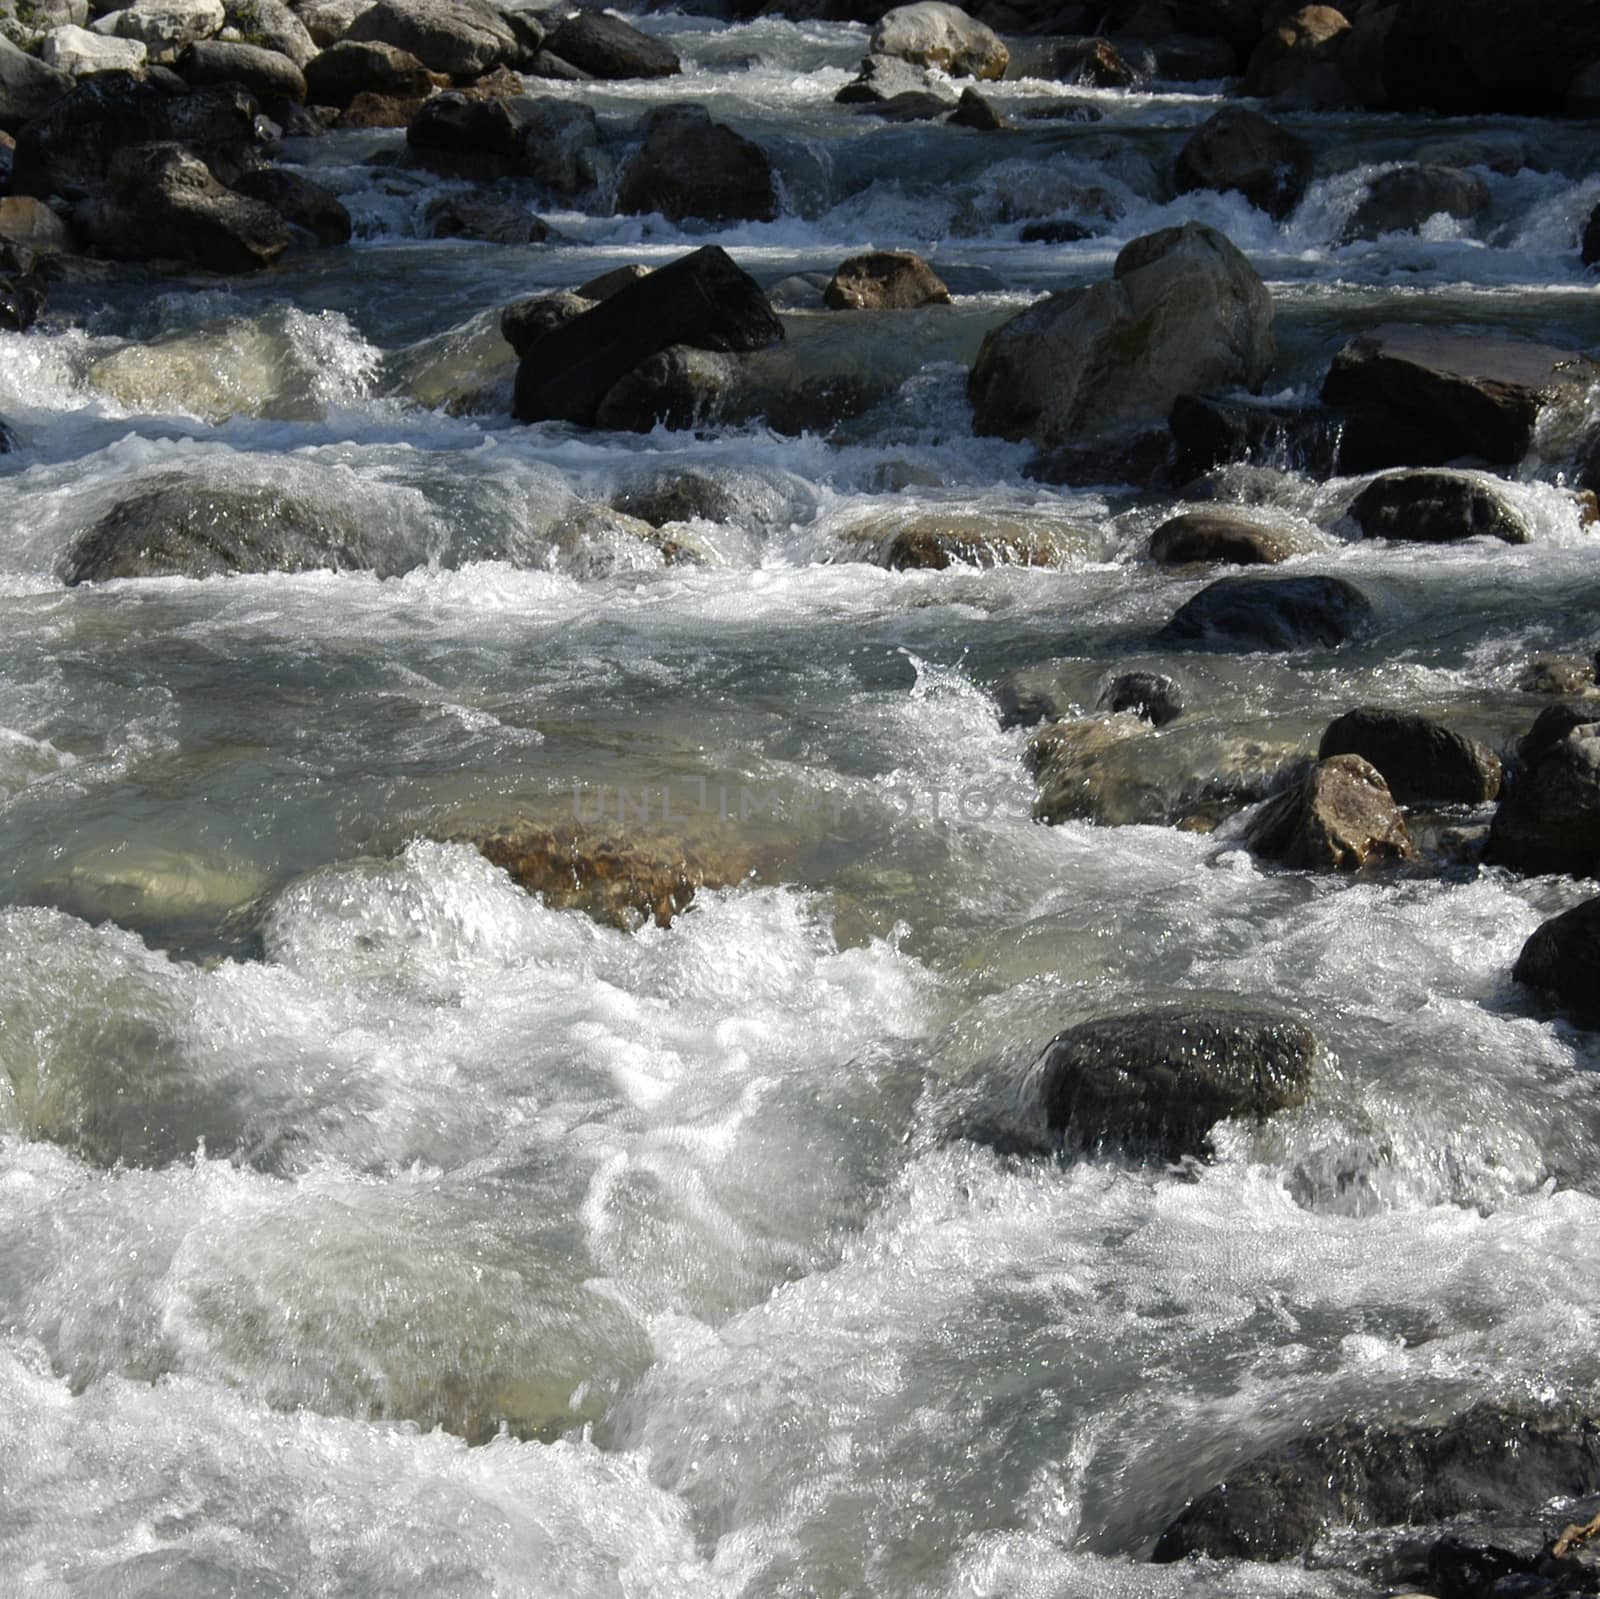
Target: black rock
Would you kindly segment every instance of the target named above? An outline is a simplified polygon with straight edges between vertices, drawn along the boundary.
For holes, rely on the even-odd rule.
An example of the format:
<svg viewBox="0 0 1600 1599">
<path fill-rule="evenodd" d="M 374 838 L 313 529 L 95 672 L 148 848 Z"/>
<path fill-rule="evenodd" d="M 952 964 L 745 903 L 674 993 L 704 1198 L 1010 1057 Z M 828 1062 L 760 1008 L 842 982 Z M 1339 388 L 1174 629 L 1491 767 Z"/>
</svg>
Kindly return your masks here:
<svg viewBox="0 0 1600 1599">
<path fill-rule="evenodd" d="M 1451 167 L 1413 164 L 1396 168 L 1374 179 L 1345 229 L 1345 240 L 1371 240 L 1391 232 L 1414 232 L 1433 215 L 1442 213 L 1462 221 L 1476 217 L 1488 208 L 1491 199 L 1486 181 L 1475 173 Z"/>
<path fill-rule="evenodd" d="M 1454 542 L 1477 536 L 1491 536 L 1513 545 L 1528 542 L 1529 530 L 1521 515 L 1483 480 L 1470 474 L 1436 469 L 1422 469 L 1390 473 L 1369 484 L 1350 505 L 1349 514 L 1367 538 L 1430 543 Z"/>
<path fill-rule="evenodd" d="M 1303 198 L 1315 161 L 1310 144 L 1260 114 L 1243 107 L 1228 106 L 1211 117 L 1191 135 L 1178 154 L 1175 173 L 1179 193 L 1197 190 L 1238 191 L 1253 205 L 1278 219 L 1287 215 Z"/>
<path fill-rule="evenodd" d="M 1305 1100 L 1316 1051 L 1316 1040 L 1305 1026 L 1278 1016 L 1197 1005 L 1170 1007 L 1097 1019 L 1065 1030 L 1050 1042 L 1025 1087 L 1025 1097 L 1037 1096 L 1049 1134 L 1064 1148 L 1120 1151 L 1171 1160 L 1202 1152 L 1210 1129 L 1225 1118 L 1244 1117 L 1257 1121 Z"/>
<path fill-rule="evenodd" d="M 1529 732 L 1519 742 L 1517 755 L 1524 766 L 1532 766 L 1544 752 L 1561 742 L 1576 728 L 1600 722 L 1600 705 L 1591 701 L 1579 704 L 1559 703 L 1550 706 L 1540 713 Z"/>
<path fill-rule="evenodd" d="M 1099 697 L 1096 708 L 1114 713 L 1127 712 L 1135 714 L 1157 727 L 1164 726 L 1181 716 L 1184 706 L 1183 695 L 1177 683 L 1167 675 L 1144 672 L 1130 672 L 1117 676 Z M 1016 725 L 1003 720 L 1002 725 Z"/>
<path fill-rule="evenodd" d="M 1513 980 L 1551 995 L 1561 1008 L 1587 1028 L 1600 1025 L 1600 897 L 1587 901 L 1544 922 L 1526 941 L 1513 968 Z"/>
<path fill-rule="evenodd" d="M 581 316 L 594 307 L 594 302 L 572 292 L 563 291 L 515 301 L 503 309 L 500 321 L 501 334 L 520 358 L 550 333 Z"/>
<path fill-rule="evenodd" d="M 1158 642 L 1224 651 L 1287 651 L 1317 647 L 1336 648 L 1369 629 L 1374 619 L 1371 604 L 1359 589 L 1339 577 L 1223 578 L 1211 584 L 1188 601 L 1158 634 Z"/>
<path fill-rule="evenodd" d="M 450 195 L 436 198 L 425 207 L 422 220 L 425 236 L 436 239 L 457 238 L 511 245 L 541 242 L 549 238 L 549 230 L 542 220 L 519 205 L 481 197 Z"/>
<path fill-rule="evenodd" d="M 524 128 L 518 104 L 497 98 L 482 98 L 455 91 L 435 94 L 422 104 L 406 129 L 407 147 L 421 163 L 445 175 L 486 180 L 522 172 Z"/>
<path fill-rule="evenodd" d="M 435 86 L 424 65 L 409 52 L 383 42 L 343 39 L 317 54 L 304 70 L 309 98 L 318 105 L 343 107 L 362 92 L 379 94 L 400 100 L 425 98 Z"/>
<path fill-rule="evenodd" d="M 1068 219 L 1034 221 L 1024 225 L 1019 234 L 1019 241 L 1025 243 L 1046 243 L 1053 244 L 1078 242 L 1095 236 L 1093 231 L 1082 224 Z"/>
<path fill-rule="evenodd" d="M 1159 1537 L 1151 1558 L 1164 1563 L 1192 1556 L 1276 1562 L 1306 1556 L 1328 1529 L 1429 1524 L 1463 1512 L 1534 1507 L 1554 1498 L 1588 1494 L 1600 1489 L 1600 1428 L 1576 1409 L 1480 1405 L 1442 1426 L 1392 1427 L 1376 1423 L 1346 1422 L 1276 1447 L 1240 1465 L 1226 1480 L 1194 1499 Z"/>
<path fill-rule="evenodd" d="M 723 352 L 752 352 L 783 340 L 783 328 L 758 285 L 717 246 L 707 246 L 654 271 L 541 339 L 521 362 L 516 379 L 515 413 L 522 422 L 561 420 L 591 425 L 602 401 L 619 380 L 654 355 L 676 344 Z"/>
<path fill-rule="evenodd" d="M 1509 788 L 1494 816 L 1486 856 L 1487 861 L 1529 874 L 1563 873 L 1586 878 L 1600 870 L 1600 724 L 1589 723 L 1575 726 L 1566 736 L 1544 748 Z"/>
<path fill-rule="evenodd" d="M 616 205 L 619 214 L 660 213 L 674 222 L 693 217 L 709 221 L 773 220 L 779 211 L 770 160 L 760 146 L 725 125 L 713 121 L 704 107 L 684 104 L 659 110 L 649 116 L 644 144 L 626 165 L 619 182 Z"/>
<path fill-rule="evenodd" d="M 1448 804 L 1481 805 L 1496 798 L 1501 785 L 1501 761 L 1489 747 L 1425 716 L 1367 706 L 1336 717 L 1324 733 L 1319 748 L 1319 760 L 1346 753 L 1361 756 L 1381 773 L 1394 797 L 1401 805 Z"/>
<path fill-rule="evenodd" d="M 545 40 L 548 48 L 554 55 L 594 78 L 607 80 L 655 78 L 679 74 L 681 68 L 678 56 L 668 45 L 645 34 L 617 17 L 599 12 L 581 12 L 564 20 Z"/>
<path fill-rule="evenodd" d="M 233 186 L 234 192 L 269 205 L 287 222 L 311 234 L 323 246 L 335 246 L 349 242 L 352 230 L 350 214 L 335 194 L 321 185 L 297 173 L 274 167 L 264 167 L 243 174 Z"/>
<path fill-rule="evenodd" d="M 1581 242 L 1581 259 L 1584 265 L 1589 266 L 1600 264 L 1600 204 L 1590 214 L 1584 229 Z"/>
<path fill-rule="evenodd" d="M 990 102 L 970 87 L 963 90 L 955 110 L 947 119 L 947 125 L 964 127 L 982 131 L 1001 131 L 1009 126 L 1007 120 L 997 112 Z"/>
</svg>

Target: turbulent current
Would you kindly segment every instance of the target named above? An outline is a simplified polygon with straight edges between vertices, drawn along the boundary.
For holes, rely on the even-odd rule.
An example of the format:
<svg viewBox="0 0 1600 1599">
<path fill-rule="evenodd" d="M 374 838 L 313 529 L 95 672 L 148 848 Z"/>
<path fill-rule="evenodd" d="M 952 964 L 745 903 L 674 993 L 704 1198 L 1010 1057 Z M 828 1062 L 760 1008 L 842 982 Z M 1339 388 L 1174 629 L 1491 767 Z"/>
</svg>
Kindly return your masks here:
<svg viewBox="0 0 1600 1599">
<path fill-rule="evenodd" d="M 696 99 L 774 153 L 782 216 L 718 229 L 551 210 L 552 242 L 516 247 L 420 238 L 427 202 L 465 187 L 394 163 L 402 130 L 290 140 L 284 157 L 342 195 L 357 239 L 238 281 L 81 278 L 58 284 L 39 330 L 0 336 L 0 411 L 17 435 L 0 480 L 0 1587 L 28 1595 L 1369 1595 L 1380 1587 L 1317 1564 L 1148 1564 L 1154 1539 L 1190 1497 L 1297 1429 L 1346 1415 L 1426 1421 L 1480 1399 L 1587 1394 L 1600 1379 L 1600 1045 L 1534 1006 L 1509 973 L 1531 930 L 1587 893 L 1571 880 L 1472 867 L 1333 878 L 1268 867 L 1221 830 L 1036 822 L 1023 728 L 1003 730 L 991 689 L 1007 672 L 1049 661 L 1083 713 L 1118 671 L 1180 669 L 1152 637 L 1208 576 L 1149 564 L 1149 532 L 1179 504 L 1035 482 L 1023 446 L 974 435 L 964 380 L 983 333 L 1046 291 L 1101 279 L 1129 238 L 1194 218 L 1226 232 L 1269 283 L 1277 309 L 1276 397 L 1311 396 L 1343 340 L 1380 320 L 1428 321 L 1600 346 L 1600 303 L 1575 248 L 1600 189 L 1593 125 L 1341 114 L 1302 117 L 1322 163 L 1304 202 L 1280 224 L 1233 194 L 1169 195 L 1173 151 L 1220 102 L 1211 92 L 1071 92 L 1099 121 L 1025 118 L 1064 91 L 1024 74 L 984 88 L 1019 132 L 885 124 L 832 102 L 865 51 L 860 25 L 647 18 L 685 59 L 682 80 L 547 86 L 621 127 L 667 98 Z M 1156 782 L 1199 747 L 1311 751 L 1330 718 L 1356 704 L 1422 709 L 1506 749 L 1540 708 L 1517 684 L 1532 657 L 1591 653 L 1600 579 L 1577 501 L 1545 470 L 1509 488 L 1532 539 L 1426 547 L 1355 539 L 1343 515 L 1361 480 L 1238 467 L 1226 494 L 1273 510 L 1299 533 L 1287 570 L 1357 579 L 1378 611 L 1374 634 L 1337 652 L 1185 658 L 1186 717 L 1149 738 Z M 514 422 L 501 305 L 714 241 L 768 289 L 872 246 L 922 252 L 956 299 L 856 335 L 819 309 L 787 310 L 791 344 L 830 339 L 890 384 L 876 406 L 825 434 L 742 426 L 636 435 Z M 1203 1162 L 1023 1161 L 950 1135 L 967 1104 L 1027 1071 L 1054 1034 L 1093 1015 L 1221 995 L 1295 1016 L 1321 1044 L 1308 1100 L 1263 1124 L 1222 1123 Z M 72 542 L 120 500 L 177 479 L 274 485 L 385 551 L 372 571 L 62 584 Z M 579 817 L 736 860 L 671 926 L 625 930 L 529 894 L 459 837 L 466 825 Z M 1527 158 L 1485 166 L 1487 217 L 1340 244 L 1365 178 L 1439 139 Z M 1050 565 L 891 572 L 871 558 L 887 532 L 924 516 L 1047 530 Z M 723 486 L 726 514 L 674 523 L 681 562 L 595 513 L 635 484 L 693 470 Z M 1103 231 L 1070 245 L 1020 243 L 1021 223 L 1094 204 Z"/>
</svg>

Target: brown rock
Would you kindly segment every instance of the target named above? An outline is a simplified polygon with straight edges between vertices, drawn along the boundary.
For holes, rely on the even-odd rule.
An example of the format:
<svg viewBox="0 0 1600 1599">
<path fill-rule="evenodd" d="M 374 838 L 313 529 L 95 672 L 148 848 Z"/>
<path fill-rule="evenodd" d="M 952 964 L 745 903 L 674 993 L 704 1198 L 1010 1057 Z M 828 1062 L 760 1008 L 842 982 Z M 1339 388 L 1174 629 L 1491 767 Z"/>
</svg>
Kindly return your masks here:
<svg viewBox="0 0 1600 1599">
<path fill-rule="evenodd" d="M 1354 870 L 1382 861 L 1410 861 L 1418 853 L 1383 776 L 1368 762 L 1355 755 L 1339 755 L 1320 762 L 1299 786 L 1265 804 L 1247 828 L 1246 842 L 1254 854 L 1290 867 L 1323 871 Z"/>
<path fill-rule="evenodd" d="M 1267 98 L 1285 95 L 1302 85 L 1311 73 L 1335 62 L 1350 24 L 1344 14 L 1328 6 L 1306 6 L 1265 34 L 1252 54 L 1243 85 L 1244 94 Z"/>
<path fill-rule="evenodd" d="M 1288 546 L 1273 530 L 1234 513 L 1201 511 L 1180 514 L 1163 523 L 1152 535 L 1148 552 L 1151 559 L 1160 565 L 1181 565 L 1193 563 L 1276 564 L 1287 558 Z"/>
<path fill-rule="evenodd" d="M 842 263 L 824 290 L 824 301 L 832 310 L 889 309 L 910 309 L 925 305 L 952 303 L 949 290 L 924 259 L 910 251 L 879 251 L 853 257 Z"/>
</svg>

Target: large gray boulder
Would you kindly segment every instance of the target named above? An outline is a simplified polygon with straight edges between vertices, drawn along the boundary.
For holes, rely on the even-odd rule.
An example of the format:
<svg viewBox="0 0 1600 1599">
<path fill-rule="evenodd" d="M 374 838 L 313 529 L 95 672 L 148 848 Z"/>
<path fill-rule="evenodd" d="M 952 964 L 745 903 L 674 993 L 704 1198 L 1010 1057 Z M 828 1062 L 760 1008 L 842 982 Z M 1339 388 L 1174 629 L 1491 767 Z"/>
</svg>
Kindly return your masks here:
<svg viewBox="0 0 1600 1599">
<path fill-rule="evenodd" d="M 249 44 L 214 40 L 203 40 L 189 47 L 180 60 L 179 71 L 191 84 L 202 86 L 238 83 L 263 102 L 304 103 L 307 98 L 307 80 L 294 62 L 281 53 Z"/>
<path fill-rule="evenodd" d="M 0 130 L 14 133 L 25 124 L 44 113 L 72 88 L 72 79 L 64 72 L 49 66 L 18 48 L 10 39 L 0 35 Z"/>
<path fill-rule="evenodd" d="M 518 38 L 498 10 L 484 0 L 381 0 L 356 18 L 347 35 L 350 40 L 388 43 L 415 56 L 430 70 L 463 78 L 480 76 L 519 52 Z"/>
<path fill-rule="evenodd" d="M 86 236 L 103 254 L 123 261 L 174 257 L 222 274 L 248 272 L 270 264 L 293 242 L 288 225 L 271 205 L 239 195 L 221 185 L 203 162 L 177 143 L 134 145 L 112 160 L 103 195 L 79 208 L 77 219 Z"/>
<path fill-rule="evenodd" d="M 1260 388 L 1274 356 L 1272 296 L 1247 259 L 1223 235 L 1202 224 L 1190 223 L 1131 241 L 1118 256 L 1112 280 L 1050 297 L 988 334 L 968 379 L 976 430 L 1053 447 L 1138 424 L 1164 423 L 1179 395 L 1239 387 Z"/>
<path fill-rule="evenodd" d="M 283 0 L 224 0 L 226 25 L 237 30 L 243 40 L 286 56 L 302 72 L 319 51 L 305 24 Z"/>
<path fill-rule="evenodd" d="M 109 11 L 93 24 L 95 31 L 122 38 L 138 40 L 144 44 L 152 61 L 167 62 L 174 60 L 191 44 L 214 36 L 224 27 L 226 18 L 222 0 L 135 0 L 123 9 Z"/>
<path fill-rule="evenodd" d="M 897 7 L 884 15 L 870 38 L 870 53 L 897 57 L 923 67 L 937 67 L 952 75 L 993 81 L 1003 76 L 1009 61 L 1009 51 L 994 31 L 956 6 L 937 0 L 919 0 L 913 4 Z"/>
</svg>

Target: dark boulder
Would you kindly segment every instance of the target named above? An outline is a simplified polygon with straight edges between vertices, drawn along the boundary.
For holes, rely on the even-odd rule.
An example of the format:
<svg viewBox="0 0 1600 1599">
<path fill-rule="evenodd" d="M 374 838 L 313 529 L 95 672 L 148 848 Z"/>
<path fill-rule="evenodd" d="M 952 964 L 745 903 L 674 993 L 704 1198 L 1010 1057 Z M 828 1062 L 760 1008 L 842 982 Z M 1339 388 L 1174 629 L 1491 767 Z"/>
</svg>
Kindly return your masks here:
<svg viewBox="0 0 1600 1599">
<path fill-rule="evenodd" d="M 22 50 L 8 38 L 0 33 L 0 130 L 14 133 L 32 120 L 45 114 L 72 89 L 73 81 L 68 75 L 49 66 Z"/>
<path fill-rule="evenodd" d="M 0 420 L 0 453 L 10 453 L 15 450 L 17 441 L 14 434 L 8 425 Z"/>
<path fill-rule="evenodd" d="M 1281 563 L 1289 552 L 1289 545 L 1270 528 L 1239 515 L 1227 512 L 1196 511 L 1178 514 L 1164 522 L 1153 533 L 1148 546 L 1149 557 L 1159 565 L 1175 565 L 1210 562 L 1244 565 Z"/>
<path fill-rule="evenodd" d="M 562 420 L 590 425 L 610 388 L 652 356 L 676 344 L 720 352 L 752 352 L 783 340 L 783 328 L 758 285 L 719 248 L 709 245 L 652 272 L 575 319 L 547 333 L 522 360 L 516 378 L 515 411 L 519 421 Z"/>
<path fill-rule="evenodd" d="M 303 103 L 307 98 L 307 82 L 299 67 L 284 54 L 249 44 L 214 40 L 201 40 L 189 46 L 179 63 L 179 70 L 187 81 L 198 87 L 231 83 L 238 83 L 263 102 Z"/>
<path fill-rule="evenodd" d="M 205 162 L 219 182 L 228 183 L 257 163 L 256 101 L 234 85 L 215 86 L 171 98 L 149 84 L 118 73 L 85 80 L 42 116 L 29 123 L 18 137 L 13 178 L 14 191 L 45 198 L 55 193 L 72 197 L 92 193 L 103 184 L 114 158 L 131 145 L 178 141 Z"/>
<path fill-rule="evenodd" d="M 963 90 L 955 109 L 946 120 L 948 126 L 958 126 L 985 132 L 1000 131 L 1010 126 L 1009 122 L 994 108 L 992 104 L 975 90 L 969 87 Z"/>
<path fill-rule="evenodd" d="M 1593 876 L 1600 867 L 1600 724 L 1586 723 L 1573 727 L 1564 737 L 1548 745 L 1516 779 L 1502 799 L 1491 825 L 1486 860 L 1526 874 L 1564 873 L 1579 877 Z"/>
<path fill-rule="evenodd" d="M 732 522 L 740 510 L 738 498 L 727 485 L 703 473 L 691 471 L 675 471 L 633 481 L 620 488 L 610 502 L 615 510 L 641 519 L 659 528 L 671 523 L 701 520 L 716 523 Z"/>
<path fill-rule="evenodd" d="M 47 294 L 45 282 L 36 269 L 37 261 L 34 252 L 25 245 L 0 243 L 0 331 L 21 332 L 33 325 L 46 308 Z"/>
<path fill-rule="evenodd" d="M 386 569 L 386 553 L 380 541 L 357 524 L 272 487 L 214 485 L 182 479 L 163 482 L 123 501 L 80 536 L 68 552 L 63 575 L 68 586 L 124 578 L 174 575 L 197 578 L 228 574 L 278 571 Z"/>
<path fill-rule="evenodd" d="M 1257 1121 L 1305 1101 L 1318 1046 L 1307 1028 L 1280 1016 L 1200 1005 L 1185 1005 L 1101 1018 L 1067 1029 L 1052 1040 L 1024 1086 L 1024 1099 L 1036 1098 L 1052 1141 L 1070 1150 L 1115 1151 L 1170 1160 L 1204 1152 L 1208 1132 L 1220 1121 L 1236 1117 Z"/>
<path fill-rule="evenodd" d="M 738 389 L 740 372 L 736 355 L 684 345 L 674 345 L 652 355 L 623 376 L 607 391 L 596 410 L 594 420 L 596 426 L 621 431 L 648 432 L 660 425 L 678 431 L 738 418 L 729 399 Z"/>
<path fill-rule="evenodd" d="M 1318 751 L 1320 761 L 1346 754 L 1360 756 L 1380 772 L 1395 800 L 1402 805 L 1449 804 L 1482 805 L 1496 798 L 1501 786 L 1501 763 L 1497 755 L 1485 745 L 1425 716 L 1368 706 L 1348 712 L 1335 719 L 1324 732 Z"/>
<path fill-rule="evenodd" d="M 1309 5 L 1283 17 L 1265 32 L 1251 54 L 1241 91 L 1249 96 L 1288 99 L 1316 105 L 1337 104 L 1344 98 L 1343 85 L 1336 66 L 1347 40 L 1351 25 L 1343 13 L 1329 6 Z"/>
<path fill-rule="evenodd" d="M 1158 634 L 1158 642 L 1223 651 L 1289 651 L 1314 648 L 1335 648 L 1370 630 L 1374 619 L 1370 602 L 1360 590 L 1341 578 L 1322 576 L 1261 578 L 1223 578 L 1205 587 L 1182 607 Z"/>
<path fill-rule="evenodd" d="M 286 221 L 310 234 L 324 247 L 348 243 L 353 227 L 348 210 L 333 192 L 300 174 L 277 167 L 264 167 L 243 174 L 233 186 L 234 192 L 269 205 Z"/>
<path fill-rule="evenodd" d="M 435 86 L 428 71 L 414 55 L 393 45 L 370 40 L 363 41 L 343 39 L 316 55 L 304 69 L 308 96 L 314 104 L 344 108 L 359 94 L 367 92 L 401 100 L 426 98 Z"/>
<path fill-rule="evenodd" d="M 1518 742 L 1517 757 L 1524 766 L 1532 767 L 1544 752 L 1562 741 L 1576 728 L 1600 722 L 1600 705 L 1591 700 L 1585 703 L 1559 703 L 1549 706 L 1539 714 L 1529 732 Z M 1588 674 L 1588 687 L 1593 687 L 1593 669 Z"/>
<path fill-rule="evenodd" d="M 1528 542 L 1529 530 L 1521 515 L 1485 481 L 1468 473 L 1434 469 L 1397 471 L 1376 479 L 1357 495 L 1348 512 L 1366 538 L 1433 543 L 1454 542 L 1477 536 L 1492 536 L 1512 545 Z"/>
<path fill-rule="evenodd" d="M 1491 199 L 1486 181 L 1475 173 L 1445 166 L 1411 164 L 1394 169 L 1375 178 L 1344 229 L 1344 240 L 1372 240 L 1391 232 L 1416 232 L 1430 217 L 1440 214 L 1467 221 L 1486 212 Z"/>
<path fill-rule="evenodd" d="M 1125 89 L 1133 87 L 1140 79 L 1141 74 L 1111 40 L 1101 37 L 1086 37 L 1067 40 L 1056 46 L 1051 59 L 1051 76 L 1061 82 L 1104 89 Z"/>
<path fill-rule="evenodd" d="M 1321 390 L 1324 401 L 1363 416 L 1373 427 L 1391 426 L 1415 442 L 1412 464 L 1433 465 L 1466 454 L 1499 464 L 1516 464 L 1528 453 L 1540 413 L 1553 403 L 1578 403 L 1600 369 L 1582 354 L 1515 338 L 1390 323 L 1352 340 L 1336 356 Z"/>
<path fill-rule="evenodd" d="M 1184 701 L 1181 689 L 1169 675 L 1145 672 L 1129 672 L 1117 676 L 1098 697 L 1097 708 L 1112 713 L 1132 713 L 1156 727 L 1162 727 L 1177 719 L 1183 713 Z"/>
<path fill-rule="evenodd" d="M 617 16 L 595 11 L 576 14 L 561 22 L 545 41 L 550 52 L 594 78 L 610 80 L 659 78 L 678 74 L 681 70 L 678 56 L 668 45 L 645 34 Z"/>
<path fill-rule="evenodd" d="M 333 126 L 340 130 L 360 130 L 380 128 L 407 128 L 427 100 L 425 95 L 400 97 L 369 91 L 359 91 L 338 115 Z"/>
<path fill-rule="evenodd" d="M 519 100 L 517 108 L 522 131 L 522 171 L 548 193 L 570 200 L 597 189 L 610 172 L 609 158 L 604 151 L 597 117 L 591 107 L 575 102 L 545 97 Z"/>
<path fill-rule="evenodd" d="M 1600 204 L 1590 214 L 1583 232 L 1581 242 L 1581 259 L 1584 265 L 1589 266 L 1600 264 Z"/>
<path fill-rule="evenodd" d="M 1348 1528 L 1427 1525 L 1466 1512 L 1523 1509 L 1600 1490 L 1600 1428 L 1578 1409 L 1484 1404 L 1442 1425 L 1408 1427 L 1347 1421 L 1278 1446 L 1243 1463 L 1222 1482 L 1195 1498 L 1160 1535 L 1151 1559 L 1165 1563 L 1193 1556 L 1267 1562 L 1305 1557 L 1327 1532 Z"/>
<path fill-rule="evenodd" d="M 1069 219 L 1048 219 L 1026 223 L 1019 232 L 1019 243 L 1047 243 L 1054 244 L 1080 242 L 1096 236 L 1094 230 L 1076 221 Z"/>
<path fill-rule="evenodd" d="M 80 207 L 77 218 L 87 238 L 105 255 L 122 261 L 173 257 L 216 272 L 240 274 L 269 265 L 293 242 L 287 223 L 270 205 L 236 194 L 218 182 L 204 163 L 179 144 L 136 145 L 120 153 L 110 165 L 103 196 Z"/>
<path fill-rule="evenodd" d="M 1343 754 L 1320 760 L 1298 786 L 1268 801 L 1251 821 L 1244 838 L 1252 853 L 1292 868 L 1322 871 L 1357 870 L 1373 864 L 1414 859 L 1417 851 L 1395 800 L 1378 769 L 1357 755 Z"/>
<path fill-rule="evenodd" d="M 1311 145 L 1260 114 L 1243 107 L 1229 106 L 1216 113 L 1193 133 L 1180 150 L 1174 171 L 1179 192 L 1206 190 L 1239 192 L 1253 205 L 1279 220 L 1290 213 L 1303 197 L 1314 167 Z"/>
<path fill-rule="evenodd" d="M 857 112 L 894 122 L 938 121 L 946 119 L 952 104 L 944 94 L 931 89 L 927 91 L 902 93 L 886 99 L 858 105 Z"/>
<path fill-rule="evenodd" d="M 676 223 L 692 216 L 708 221 L 750 220 L 771 221 L 779 214 L 771 164 L 763 148 L 725 125 L 713 121 L 704 107 L 683 104 L 656 111 L 647 120 L 644 144 L 623 169 L 618 188 L 617 211 L 626 215 L 658 212 Z"/>
<path fill-rule="evenodd" d="M 519 300 L 505 307 L 501 314 L 500 329 L 502 336 L 520 358 L 547 335 L 591 310 L 596 302 L 570 291 L 559 292 Z"/>
<path fill-rule="evenodd" d="M 500 244 L 524 244 L 543 241 L 549 237 L 549 230 L 542 220 L 517 204 L 472 196 L 453 195 L 437 197 L 424 208 L 422 222 L 425 236 L 434 239 L 457 238 Z"/>
<path fill-rule="evenodd" d="M 484 181 L 517 175 L 523 168 L 524 127 L 520 104 L 492 97 L 480 97 L 459 91 L 446 91 L 425 100 L 407 126 L 407 147 L 417 162 L 441 174 Z"/>
<path fill-rule="evenodd" d="M 910 309 L 926 305 L 952 303 L 948 288 L 923 258 L 910 251 L 878 251 L 849 258 L 838 267 L 823 292 L 824 304 L 835 310 L 877 310 Z"/>
<path fill-rule="evenodd" d="M 378 41 L 410 53 L 430 70 L 460 78 L 476 78 L 519 53 L 519 41 L 499 11 L 485 0 L 381 0 L 355 18 L 345 37 L 355 41 Z"/>
<path fill-rule="evenodd" d="M 1591 1028 L 1600 1026 L 1600 897 L 1587 901 L 1542 923 L 1524 944 L 1513 969 L 1513 980 L 1552 996 L 1556 1003 L 1582 1025 Z"/>
</svg>

